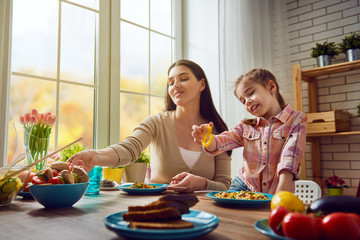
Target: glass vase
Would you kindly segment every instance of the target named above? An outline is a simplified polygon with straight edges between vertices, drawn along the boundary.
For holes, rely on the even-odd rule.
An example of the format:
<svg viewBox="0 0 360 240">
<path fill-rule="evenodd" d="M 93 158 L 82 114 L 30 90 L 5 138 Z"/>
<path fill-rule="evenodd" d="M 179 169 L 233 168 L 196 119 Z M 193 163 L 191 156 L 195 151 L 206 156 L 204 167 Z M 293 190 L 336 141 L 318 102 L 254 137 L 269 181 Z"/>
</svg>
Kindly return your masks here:
<svg viewBox="0 0 360 240">
<path fill-rule="evenodd" d="M 46 156 L 48 152 L 49 144 L 50 140 L 50 136 L 45 138 L 34 135 L 32 131 L 25 128 L 24 129 L 24 146 L 26 154 L 27 164 L 30 164 Z M 41 170 L 46 167 L 46 160 L 43 160 L 35 165 L 31 170 L 37 172 Z"/>
</svg>

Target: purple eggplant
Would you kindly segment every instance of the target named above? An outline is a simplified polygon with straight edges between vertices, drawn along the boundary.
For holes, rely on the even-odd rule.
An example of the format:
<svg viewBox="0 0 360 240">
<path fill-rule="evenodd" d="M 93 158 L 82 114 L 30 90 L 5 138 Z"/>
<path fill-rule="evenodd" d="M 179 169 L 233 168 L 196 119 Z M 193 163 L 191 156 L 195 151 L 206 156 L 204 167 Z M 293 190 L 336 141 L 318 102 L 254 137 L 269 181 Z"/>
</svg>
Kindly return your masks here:
<svg viewBox="0 0 360 240">
<path fill-rule="evenodd" d="M 320 213 L 325 215 L 329 214 L 333 212 L 350 212 L 360 214 L 360 198 L 358 198 L 350 196 L 328 196 L 316 200 L 312 202 L 309 206 L 307 210 L 308 213 L 314 212 L 315 213 Z"/>
</svg>

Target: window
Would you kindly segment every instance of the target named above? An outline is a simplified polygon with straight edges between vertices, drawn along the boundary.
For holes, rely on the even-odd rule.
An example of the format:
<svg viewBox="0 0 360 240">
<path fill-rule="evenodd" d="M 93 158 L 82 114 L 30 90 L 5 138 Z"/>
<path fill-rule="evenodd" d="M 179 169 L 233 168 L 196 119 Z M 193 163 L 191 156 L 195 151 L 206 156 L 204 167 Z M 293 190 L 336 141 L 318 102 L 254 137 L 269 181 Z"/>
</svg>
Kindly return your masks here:
<svg viewBox="0 0 360 240">
<path fill-rule="evenodd" d="M 161 112 L 164 107 L 164 95 L 166 90 L 167 74 L 167 70 L 171 63 L 173 58 L 172 53 L 172 47 L 174 40 L 172 32 L 171 9 L 171 1 L 165 0 L 122 0 L 120 6 L 120 87 L 119 91 L 120 95 L 120 116 L 120 141 L 130 135 L 135 127 L 150 114 L 154 113 Z"/>
<path fill-rule="evenodd" d="M 136 125 L 150 114 L 160 112 L 164 105 L 163 97 L 166 90 L 167 69 L 173 60 L 180 57 L 177 53 L 181 45 L 176 42 L 174 29 L 176 17 L 181 8 L 175 6 L 176 1 L 160 0 L 127 0 L 115 1 L 81 0 L 64 1 L 60 0 L 13 0 L 11 65 L 9 111 L 7 149 L 7 158 L 9 162 L 18 144 L 18 152 L 23 152 L 22 128 L 18 117 L 35 108 L 40 112 L 50 112 L 56 115 L 57 120 L 52 132 L 49 150 L 54 150 L 80 137 L 84 138 L 83 143 L 86 148 L 102 148 L 128 136 Z M 15 123 L 18 137 L 17 143 L 13 122 Z"/>
</svg>

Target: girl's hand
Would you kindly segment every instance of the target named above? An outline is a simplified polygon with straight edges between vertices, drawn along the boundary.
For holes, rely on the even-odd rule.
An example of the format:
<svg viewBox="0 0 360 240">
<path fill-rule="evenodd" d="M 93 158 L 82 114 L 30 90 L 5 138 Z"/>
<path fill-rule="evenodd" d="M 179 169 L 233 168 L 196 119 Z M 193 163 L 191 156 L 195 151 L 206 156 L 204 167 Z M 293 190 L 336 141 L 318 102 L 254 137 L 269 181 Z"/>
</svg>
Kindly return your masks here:
<svg viewBox="0 0 360 240">
<path fill-rule="evenodd" d="M 202 143 L 203 133 L 207 133 L 207 128 L 209 125 L 212 129 L 213 127 L 213 123 L 211 122 L 208 124 L 203 124 L 199 126 L 195 125 L 192 126 L 193 130 L 192 135 L 194 138 L 194 142 L 199 144 L 202 145 Z"/>
<path fill-rule="evenodd" d="M 178 174 L 172 178 L 169 189 L 179 192 L 189 193 L 192 192 L 199 190 L 203 190 L 207 187 L 207 182 L 205 178 L 191 174 L 187 172 L 183 172 L 179 174 Z M 172 189 L 171 186 L 185 187 L 188 189 L 178 189 L 176 188 Z"/>
</svg>

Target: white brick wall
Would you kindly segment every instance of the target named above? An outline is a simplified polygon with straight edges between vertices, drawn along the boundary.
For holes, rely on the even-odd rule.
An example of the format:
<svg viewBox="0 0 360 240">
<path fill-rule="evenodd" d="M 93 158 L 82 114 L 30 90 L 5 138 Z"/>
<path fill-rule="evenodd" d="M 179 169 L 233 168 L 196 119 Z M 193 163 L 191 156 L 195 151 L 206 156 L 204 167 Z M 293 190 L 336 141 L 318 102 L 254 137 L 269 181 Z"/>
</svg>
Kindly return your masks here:
<svg viewBox="0 0 360 240">
<path fill-rule="evenodd" d="M 311 47 L 315 47 L 315 43 L 321 43 L 327 40 L 340 43 L 342 38 L 347 35 L 352 31 L 360 32 L 360 0 L 284 0 L 283 2 L 286 6 L 288 46 L 289 50 L 287 56 L 291 65 L 300 63 L 303 69 L 308 69 L 316 67 L 316 59 L 311 58 Z M 321 172 L 323 179 L 335 174 L 344 179 L 350 187 L 343 192 L 347 195 L 355 195 L 359 183 L 360 173 L 360 135 L 355 136 L 341 137 L 320 137 Z M 328 111 L 334 109 L 347 109 L 351 114 L 351 127 L 353 131 L 360 131 L 360 119 L 357 115 L 356 105 L 360 102 L 360 70 L 350 72 L 319 77 L 318 82 L 318 107 L 319 111 Z M 306 170 L 309 180 L 312 176 L 310 148 L 307 144 L 306 153 Z M 287 86 L 288 90 L 292 86 L 291 77 L 291 68 L 287 74 L 290 78 L 286 80 L 281 79 L 281 86 Z M 342 54 L 333 59 L 333 63 L 345 62 L 345 56 Z M 308 106 L 307 91 L 303 91 L 304 95 L 304 111 L 308 111 Z M 324 194 L 327 194 L 326 189 L 322 188 Z M 291 98 L 288 94 L 285 99 Z"/>
</svg>

